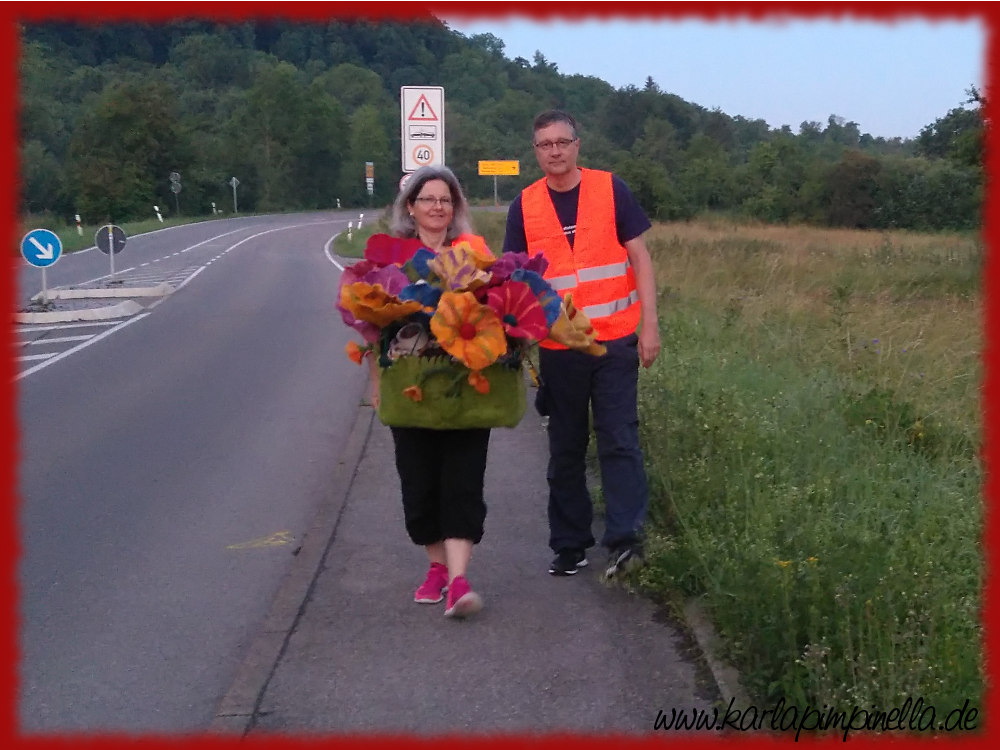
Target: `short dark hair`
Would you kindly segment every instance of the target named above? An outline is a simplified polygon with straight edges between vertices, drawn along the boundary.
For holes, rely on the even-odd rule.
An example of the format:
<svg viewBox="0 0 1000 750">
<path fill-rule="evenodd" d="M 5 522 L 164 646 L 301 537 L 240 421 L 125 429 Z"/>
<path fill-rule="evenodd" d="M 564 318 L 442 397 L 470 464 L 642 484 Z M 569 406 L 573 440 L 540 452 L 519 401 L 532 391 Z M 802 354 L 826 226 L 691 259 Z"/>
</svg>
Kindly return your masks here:
<svg viewBox="0 0 1000 750">
<path fill-rule="evenodd" d="M 532 136 L 539 130 L 558 122 L 566 123 L 572 129 L 574 139 L 578 134 L 576 121 L 571 115 L 563 111 L 553 109 L 541 113 L 536 116 L 533 123 Z"/>
</svg>

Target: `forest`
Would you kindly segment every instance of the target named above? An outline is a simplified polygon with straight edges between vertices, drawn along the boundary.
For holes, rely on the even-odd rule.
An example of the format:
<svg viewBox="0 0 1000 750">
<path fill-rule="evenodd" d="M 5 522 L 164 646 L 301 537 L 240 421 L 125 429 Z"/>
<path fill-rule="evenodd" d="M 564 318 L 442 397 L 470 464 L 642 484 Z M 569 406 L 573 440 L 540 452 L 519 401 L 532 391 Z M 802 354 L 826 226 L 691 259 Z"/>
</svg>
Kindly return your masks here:
<svg viewBox="0 0 1000 750">
<path fill-rule="evenodd" d="M 410 22 L 337 19 L 329 22 L 260 21 L 85 24 L 49 22 L 19 26 L 20 211 L 25 220 L 41 216 L 68 223 L 78 214 L 91 223 L 152 217 L 154 204 L 166 215 L 205 216 L 214 211 L 270 212 L 387 205 L 395 196 L 401 174 L 400 87 L 445 87 L 445 157 L 474 202 L 493 203 L 495 179 L 477 174 L 479 160 L 519 160 L 521 174 L 497 179 L 498 198 L 505 202 L 541 174 L 532 154 L 530 127 L 535 114 L 549 108 L 566 109 L 581 123 L 581 165 L 615 171 L 627 181 L 652 219 L 670 221 L 716 213 L 759 222 L 873 229 L 953 230 L 979 228 L 984 190 L 984 99 L 975 86 L 956 94 L 956 107 L 924 127 L 915 139 L 873 137 L 840 115 L 772 130 L 765 121 L 707 109 L 669 93 L 669 83 L 646 78 L 645 85 L 616 88 L 594 76 L 565 75 L 538 50 L 531 59 L 506 57 L 503 41 L 490 33 L 467 37 L 434 18 Z M 374 195 L 365 189 L 366 161 L 374 164 Z"/>
</svg>

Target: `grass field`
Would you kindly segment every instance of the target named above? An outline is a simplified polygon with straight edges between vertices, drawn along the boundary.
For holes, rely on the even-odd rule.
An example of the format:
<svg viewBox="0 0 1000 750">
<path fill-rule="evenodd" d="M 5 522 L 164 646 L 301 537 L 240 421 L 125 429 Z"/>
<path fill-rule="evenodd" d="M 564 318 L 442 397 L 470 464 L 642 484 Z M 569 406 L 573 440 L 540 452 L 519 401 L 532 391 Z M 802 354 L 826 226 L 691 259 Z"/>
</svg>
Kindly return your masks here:
<svg viewBox="0 0 1000 750">
<path fill-rule="evenodd" d="M 890 233 L 701 222 L 657 225 L 646 236 L 657 272 L 663 353 L 651 369 L 640 374 L 640 420 L 651 493 L 647 565 L 637 583 L 658 598 L 674 604 L 696 596 L 707 609 L 753 698 L 846 709 L 858 706 L 886 711 L 921 697 L 942 715 L 966 701 L 981 707 L 984 689 L 981 602 L 984 568 L 981 544 L 983 515 L 982 468 L 979 463 L 983 244 L 977 236 Z M 503 218 L 476 214 L 477 225 L 492 247 L 500 248 Z"/>
</svg>

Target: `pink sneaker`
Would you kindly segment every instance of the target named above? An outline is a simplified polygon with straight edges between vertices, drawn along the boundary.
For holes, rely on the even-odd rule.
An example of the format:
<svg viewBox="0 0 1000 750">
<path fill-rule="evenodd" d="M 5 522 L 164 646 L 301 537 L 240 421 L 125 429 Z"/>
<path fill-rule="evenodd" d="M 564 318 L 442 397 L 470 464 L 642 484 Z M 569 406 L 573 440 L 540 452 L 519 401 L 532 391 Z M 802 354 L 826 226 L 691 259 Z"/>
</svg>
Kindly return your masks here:
<svg viewBox="0 0 1000 750">
<path fill-rule="evenodd" d="M 414 602 L 431 604 L 441 602 L 448 587 L 448 571 L 446 566 L 439 563 L 431 563 L 425 581 L 414 593 Z"/>
<path fill-rule="evenodd" d="M 483 603 L 481 597 L 472 590 L 465 576 L 456 576 L 451 583 L 448 593 L 447 605 L 444 613 L 446 617 L 464 618 L 476 613 L 482 609 Z"/>
</svg>

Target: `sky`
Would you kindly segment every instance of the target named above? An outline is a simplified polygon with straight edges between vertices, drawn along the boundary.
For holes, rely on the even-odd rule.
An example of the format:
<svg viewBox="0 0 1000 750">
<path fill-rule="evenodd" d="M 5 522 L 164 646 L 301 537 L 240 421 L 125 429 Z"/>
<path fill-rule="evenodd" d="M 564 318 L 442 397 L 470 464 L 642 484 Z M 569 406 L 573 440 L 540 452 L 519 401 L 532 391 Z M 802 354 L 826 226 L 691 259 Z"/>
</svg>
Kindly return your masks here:
<svg viewBox="0 0 1000 750">
<path fill-rule="evenodd" d="M 951 110 L 965 104 L 967 89 L 973 84 L 982 92 L 986 75 L 987 25 L 981 20 L 936 20 L 917 17 L 897 21 L 817 19 L 714 21 L 690 19 L 645 19 L 537 20 L 517 16 L 479 20 L 439 14 L 449 27 L 468 36 L 488 32 L 505 41 L 505 57 L 533 60 L 536 49 L 564 75 L 579 74 L 597 77 L 618 88 L 631 84 L 641 88 L 650 75 L 661 89 L 710 110 L 717 108 L 731 116 L 765 120 L 772 129 L 787 125 L 797 134 L 801 122 L 818 122 L 825 126 L 831 114 L 859 124 L 860 132 L 887 138 L 912 138 Z"/>
</svg>

